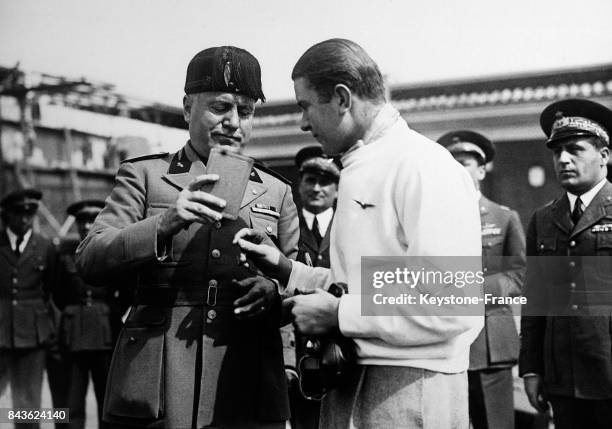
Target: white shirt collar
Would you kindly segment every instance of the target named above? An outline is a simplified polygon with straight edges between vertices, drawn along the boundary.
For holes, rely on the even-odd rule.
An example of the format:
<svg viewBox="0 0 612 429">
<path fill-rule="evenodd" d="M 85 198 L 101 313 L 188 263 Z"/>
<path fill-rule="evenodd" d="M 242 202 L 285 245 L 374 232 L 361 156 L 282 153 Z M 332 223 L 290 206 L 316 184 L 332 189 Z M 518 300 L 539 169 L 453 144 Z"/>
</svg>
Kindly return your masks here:
<svg viewBox="0 0 612 429">
<path fill-rule="evenodd" d="M 323 237 L 326 233 L 333 216 L 334 211 L 332 207 L 329 207 L 328 209 L 316 215 L 318 223 L 319 234 Z M 302 214 L 304 218 L 309 229 L 312 229 L 313 224 L 315 215 L 304 208 L 302 210 Z"/>
<path fill-rule="evenodd" d="M 581 195 L 580 194 L 580 198 L 585 209 L 586 209 L 597 194 L 606 183 L 606 178 L 604 178 L 596 185 L 588 191 Z M 570 206 L 570 213 L 574 208 L 575 202 L 577 199 L 579 197 L 569 192 L 567 192 L 567 196 L 569 200 Z"/>
<path fill-rule="evenodd" d="M 6 230 L 7 234 L 11 247 L 11 248 L 14 252 L 17 240 L 17 236 L 11 229 L 7 227 Z M 23 240 L 19 246 L 19 250 L 20 254 L 22 254 L 30 238 L 32 233 L 32 229 L 30 229 L 23 235 Z"/>
</svg>

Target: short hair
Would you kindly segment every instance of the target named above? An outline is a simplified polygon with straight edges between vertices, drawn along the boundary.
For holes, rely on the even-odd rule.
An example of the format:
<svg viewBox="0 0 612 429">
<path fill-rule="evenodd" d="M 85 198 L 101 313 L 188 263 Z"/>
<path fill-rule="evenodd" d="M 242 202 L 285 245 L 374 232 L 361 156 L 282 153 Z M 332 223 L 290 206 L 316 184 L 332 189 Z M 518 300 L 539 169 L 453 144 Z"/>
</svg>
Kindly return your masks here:
<svg viewBox="0 0 612 429">
<path fill-rule="evenodd" d="M 291 79 L 305 78 L 318 94 L 321 102 L 327 102 L 331 100 L 335 85 L 343 84 L 360 97 L 374 101 L 385 102 L 385 89 L 382 75 L 377 65 L 361 46 L 354 42 L 346 39 L 334 38 L 316 44 L 309 48 L 299 59 L 293 69 Z"/>
</svg>

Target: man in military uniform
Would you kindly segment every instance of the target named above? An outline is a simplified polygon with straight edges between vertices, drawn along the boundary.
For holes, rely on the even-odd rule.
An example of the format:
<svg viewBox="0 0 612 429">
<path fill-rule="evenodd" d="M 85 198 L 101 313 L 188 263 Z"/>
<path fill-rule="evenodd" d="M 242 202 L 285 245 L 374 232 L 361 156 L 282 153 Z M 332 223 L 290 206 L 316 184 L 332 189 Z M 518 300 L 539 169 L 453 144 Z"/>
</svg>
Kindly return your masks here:
<svg viewBox="0 0 612 429">
<path fill-rule="evenodd" d="M 556 176 L 565 193 L 551 203 L 536 211 L 530 222 L 527 234 L 527 250 L 528 260 L 525 290 L 526 304 L 522 307 L 519 373 L 524 378 L 525 390 L 531 404 L 541 412 L 552 405 L 555 428 L 612 428 L 612 343 L 610 307 L 612 299 L 612 184 L 606 179 L 610 150 L 610 133 L 612 129 L 612 111 L 600 104 L 588 100 L 569 99 L 552 103 L 541 114 L 540 123 L 547 137 L 547 146 L 552 152 Z"/>
<path fill-rule="evenodd" d="M 507 207 L 499 205 L 483 196 L 480 190 L 480 183 L 486 176 L 486 164 L 492 161 L 495 154 L 493 143 L 483 135 L 472 131 L 454 131 L 445 134 L 438 140 L 468 172 L 472 178 L 479 195 L 478 205 L 480 209 L 483 264 L 483 271 L 485 275 L 484 292 L 499 297 L 518 296 L 521 292 L 526 261 L 525 254 L 525 237 L 518 214 Z M 512 368 L 517 361 L 519 350 L 519 340 L 510 305 L 486 304 L 485 309 L 485 326 L 470 348 L 470 362 L 468 374 L 470 418 L 475 429 L 485 428 L 498 429 L 514 429 L 514 412 Z"/>
<path fill-rule="evenodd" d="M 298 191 L 302 207 L 300 215 L 300 240 L 298 260 L 307 264 L 329 268 L 329 243 L 330 227 L 334 213 L 334 207 L 337 195 L 340 172 L 338 167 L 331 159 L 323 157 L 321 146 L 310 146 L 303 149 L 296 155 L 295 160 L 300 173 L 300 179 Z"/>
<path fill-rule="evenodd" d="M 43 372 L 45 364 L 45 348 L 53 338 L 55 326 L 48 305 L 49 294 L 54 286 L 55 268 L 55 251 L 51 241 L 32 230 L 33 223 L 42 195 L 37 189 L 24 189 L 9 193 L 0 202 L 3 229 L 0 233 L 0 396 L 4 391 L 10 381 L 13 408 L 40 408 Z M 39 427 L 36 423 L 28 427 Z"/>
<path fill-rule="evenodd" d="M 295 157 L 295 162 L 300 174 L 300 179 L 298 191 L 302 207 L 299 217 L 300 221 L 300 232 L 299 251 L 297 260 L 311 266 L 330 268 L 329 252 L 331 225 L 334 214 L 334 208 L 337 196 L 340 173 L 338 166 L 329 158 L 324 158 L 321 146 L 307 146 L 299 151 Z M 292 397 L 292 420 L 296 429 L 317 429 L 319 420 L 320 402 L 306 399 L 298 392 L 294 391 Z M 305 353 L 304 347 L 307 339 L 298 333 L 295 342 L 296 346 L 295 357 L 298 362 Z"/>
<path fill-rule="evenodd" d="M 85 415 L 87 388 L 90 376 L 93 382 L 98 409 L 99 426 L 102 427 L 102 408 L 108 371 L 115 339 L 114 331 L 120 323 L 121 313 L 128 307 L 119 301 L 120 291 L 113 287 L 101 288 L 93 287 L 84 281 L 76 270 L 74 253 L 78 242 L 70 241 L 63 244 L 58 265 L 58 286 L 53 295 L 54 302 L 62 312 L 59 339 L 61 347 L 67 358 L 69 379 L 63 382 L 68 385 L 67 404 L 70 410 L 69 427 L 80 428 L 85 427 Z M 97 215 L 104 206 L 104 202 L 99 200 L 82 200 L 69 206 L 67 210 L 68 215 L 74 216 L 80 239 L 84 239 L 89 231 Z"/>
<path fill-rule="evenodd" d="M 218 176 L 205 173 L 210 148 L 221 147 L 238 153 L 250 138 L 256 100 L 265 100 L 261 87 L 259 63 L 249 52 L 235 47 L 226 46 L 201 50 L 189 63 L 185 84 L 184 117 L 189 126 L 190 141 L 177 153 L 148 156 L 123 162 L 116 176 L 116 184 L 88 235 L 77 251 L 77 264 L 88 282 L 107 285 L 126 276 L 136 276 L 136 305 L 132 307 L 116 346 L 110 371 L 104 406 L 104 420 L 120 426 L 151 427 L 283 428 L 289 416 L 287 392 L 279 328 L 280 308 L 279 285 L 256 272 L 253 264 L 239 263 L 240 250 L 232 242 L 233 234 L 247 225 L 268 235 L 289 258 L 296 258 L 299 231 L 295 205 L 289 185 L 264 168 L 257 167 L 252 170 L 246 189 L 236 189 L 242 198 L 238 219 L 233 221 L 221 216 L 225 201 L 201 190 L 202 185 L 219 180 Z"/>
</svg>

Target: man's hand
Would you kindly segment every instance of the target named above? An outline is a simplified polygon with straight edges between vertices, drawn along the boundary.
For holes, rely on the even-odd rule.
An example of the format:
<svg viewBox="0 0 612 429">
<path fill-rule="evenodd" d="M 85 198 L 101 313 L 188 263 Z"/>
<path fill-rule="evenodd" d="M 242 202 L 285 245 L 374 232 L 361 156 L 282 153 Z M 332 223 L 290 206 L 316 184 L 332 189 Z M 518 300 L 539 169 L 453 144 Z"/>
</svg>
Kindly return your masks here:
<svg viewBox="0 0 612 429">
<path fill-rule="evenodd" d="M 339 327 L 338 316 L 338 308 L 340 299 L 321 289 L 317 288 L 314 292 L 306 295 L 299 295 L 286 299 L 285 303 L 292 306 L 292 313 L 295 317 L 295 324 L 300 333 L 310 336 L 318 336 L 333 332 L 338 331 Z"/>
<path fill-rule="evenodd" d="M 256 276 L 234 282 L 238 285 L 249 291 L 243 296 L 234 302 L 235 307 L 234 312 L 239 318 L 247 318 L 260 315 L 268 311 L 279 297 L 277 286 L 272 280 L 262 276 Z"/>
<path fill-rule="evenodd" d="M 243 228 L 235 234 L 232 244 L 237 244 L 250 258 L 254 260 L 258 268 L 266 274 L 278 280 L 283 284 L 287 284 L 291 271 L 292 267 L 289 259 L 285 257 L 266 234 L 258 230 Z"/>
<path fill-rule="evenodd" d="M 540 375 L 531 375 L 524 377 L 524 388 L 527 396 L 530 403 L 535 409 L 541 413 L 547 412 L 548 407 L 548 403 L 547 398 L 544 392 L 543 387 L 542 379 Z"/>
<path fill-rule="evenodd" d="M 218 209 L 223 209 L 226 204 L 225 200 L 199 190 L 205 184 L 215 182 L 220 178 L 215 174 L 205 174 L 199 176 L 184 189 L 180 193 L 175 203 L 164 212 L 158 227 L 158 243 L 164 242 L 187 225 L 196 222 L 204 224 L 222 220 L 222 215 Z"/>
</svg>

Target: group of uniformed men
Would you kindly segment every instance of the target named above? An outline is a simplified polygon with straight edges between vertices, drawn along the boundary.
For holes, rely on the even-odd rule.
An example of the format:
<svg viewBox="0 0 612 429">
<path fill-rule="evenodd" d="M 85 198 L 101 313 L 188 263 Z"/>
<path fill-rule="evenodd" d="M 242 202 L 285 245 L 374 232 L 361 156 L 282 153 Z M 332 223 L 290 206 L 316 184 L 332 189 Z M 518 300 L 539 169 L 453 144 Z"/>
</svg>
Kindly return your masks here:
<svg viewBox="0 0 612 429">
<path fill-rule="evenodd" d="M 256 101 L 264 101 L 258 61 L 245 50 L 229 46 L 204 49 L 191 60 L 187 69 L 183 107 L 191 138 L 178 153 L 143 156 L 122 163 L 107 201 L 80 201 L 66 211 L 75 218 L 81 242 L 63 245 L 58 257 L 52 243 L 31 229 L 42 193 L 32 188 L 13 192 L 1 200 L 3 231 L 0 235 L 0 394 L 10 380 L 14 407 L 39 407 L 43 369 L 47 360 L 55 406 L 69 406 L 72 424 L 83 427 L 88 373 L 93 379 L 101 423 L 107 427 L 284 428 L 288 418 L 294 428 L 378 428 L 407 427 L 468 428 L 514 428 L 512 369 L 518 359 L 530 403 L 541 412 L 551 404 L 556 428 L 612 427 L 612 316 L 590 311 L 612 294 L 612 186 L 606 179 L 612 111 L 588 100 L 565 100 L 548 105 L 540 119 L 564 195 L 533 214 L 526 240 L 517 213 L 482 196 L 479 186 L 495 153 L 493 143 L 483 135 L 469 130 L 448 132 L 435 143 L 412 131 L 386 101 L 380 70 L 362 48 L 346 39 L 332 39 L 310 47 L 292 71 L 298 105 L 303 109 L 301 128 L 312 133 L 322 146 L 304 148 L 296 156 L 301 210 L 297 210 L 288 181 L 257 163 L 251 172 L 236 221 L 223 216 L 225 201 L 201 189 L 223 178 L 205 171 L 211 148 L 240 152 L 249 140 Z M 359 265 L 361 256 L 433 256 L 482 254 L 484 292 L 502 297 L 526 295 L 520 341 L 509 305 L 487 305 L 483 318 L 423 317 L 366 317 L 359 314 Z M 357 364 L 344 383 L 328 393 L 321 404 L 300 395 L 295 369 L 310 337 L 331 333 L 351 338 L 357 346 Z M 348 295 L 337 298 L 323 291 L 336 281 L 347 284 Z M 583 267 L 579 256 L 601 256 L 593 272 Z M 128 295 L 131 309 L 121 328 L 122 296 Z M 295 326 L 279 330 L 283 313 L 291 312 Z M 49 306 L 51 302 L 61 313 L 59 324 Z M 283 355 L 283 343 L 297 346 Z M 70 370 L 53 370 L 64 362 Z M 589 289 L 597 280 L 603 289 Z"/>
</svg>

